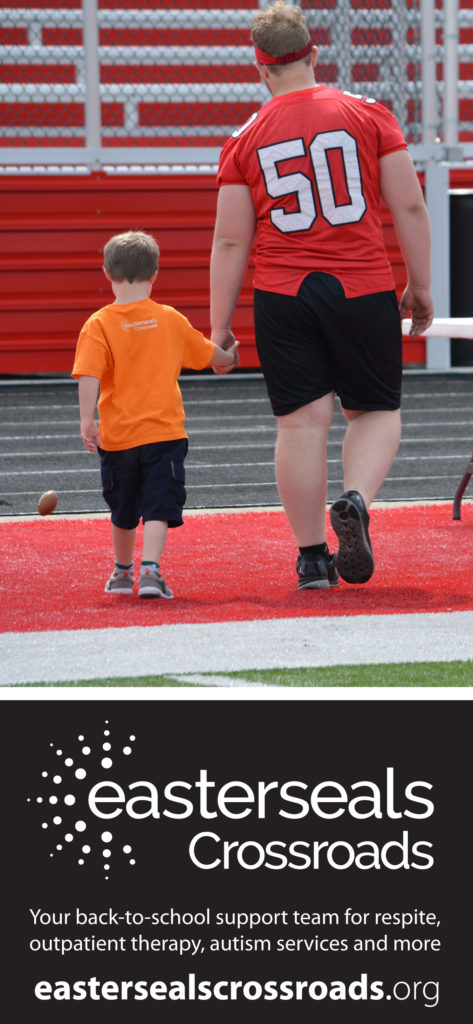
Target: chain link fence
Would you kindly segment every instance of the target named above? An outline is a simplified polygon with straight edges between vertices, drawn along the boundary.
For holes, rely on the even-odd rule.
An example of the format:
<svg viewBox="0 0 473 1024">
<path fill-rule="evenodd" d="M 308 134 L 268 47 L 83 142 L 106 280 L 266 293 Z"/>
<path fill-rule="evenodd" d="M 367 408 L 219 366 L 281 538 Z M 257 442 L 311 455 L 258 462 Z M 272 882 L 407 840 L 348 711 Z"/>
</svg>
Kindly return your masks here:
<svg viewBox="0 0 473 1024">
<path fill-rule="evenodd" d="M 267 97 L 254 66 L 249 26 L 259 4 L 250 0 L 119 0 L 0 0 L 0 163 L 112 164 L 135 165 L 188 162 L 199 165 L 216 162 L 222 143 Z M 410 144 L 423 143 L 423 95 L 422 0 L 301 0 L 313 41 L 319 46 L 317 81 L 370 96 L 392 108 Z M 460 21 L 458 125 L 462 141 L 473 140 L 473 0 L 461 0 Z M 434 25 L 433 132 L 443 140 L 444 51 L 443 10 L 437 0 Z"/>
</svg>

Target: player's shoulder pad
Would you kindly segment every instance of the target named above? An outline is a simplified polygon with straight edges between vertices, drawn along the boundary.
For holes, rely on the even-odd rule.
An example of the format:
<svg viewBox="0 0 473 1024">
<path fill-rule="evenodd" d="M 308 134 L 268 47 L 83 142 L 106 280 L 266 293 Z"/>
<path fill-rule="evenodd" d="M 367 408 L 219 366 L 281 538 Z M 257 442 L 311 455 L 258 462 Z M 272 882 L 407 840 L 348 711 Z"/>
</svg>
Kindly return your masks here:
<svg viewBox="0 0 473 1024">
<path fill-rule="evenodd" d="M 249 128 L 254 122 L 258 116 L 259 111 L 255 111 L 250 117 L 241 127 L 233 132 L 231 136 L 232 138 L 236 139 L 242 135 L 245 131 L 245 130 Z"/>
</svg>

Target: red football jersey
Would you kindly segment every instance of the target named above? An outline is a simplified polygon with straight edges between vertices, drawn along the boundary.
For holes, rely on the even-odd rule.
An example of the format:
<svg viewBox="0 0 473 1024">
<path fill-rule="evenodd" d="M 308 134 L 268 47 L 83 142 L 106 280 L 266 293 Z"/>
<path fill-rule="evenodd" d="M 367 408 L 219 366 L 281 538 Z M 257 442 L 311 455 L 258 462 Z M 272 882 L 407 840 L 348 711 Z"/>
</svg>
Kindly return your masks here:
<svg viewBox="0 0 473 1024">
<path fill-rule="evenodd" d="M 296 295 L 305 276 L 314 270 L 330 273 L 341 281 L 347 297 L 392 289 L 394 281 L 382 234 L 379 187 L 379 157 L 408 147 L 396 120 L 387 108 L 373 100 L 343 92 L 333 87 L 317 86 L 273 98 L 249 119 L 224 145 L 219 164 L 218 185 L 245 184 L 249 186 L 257 217 L 255 288 Z"/>
</svg>

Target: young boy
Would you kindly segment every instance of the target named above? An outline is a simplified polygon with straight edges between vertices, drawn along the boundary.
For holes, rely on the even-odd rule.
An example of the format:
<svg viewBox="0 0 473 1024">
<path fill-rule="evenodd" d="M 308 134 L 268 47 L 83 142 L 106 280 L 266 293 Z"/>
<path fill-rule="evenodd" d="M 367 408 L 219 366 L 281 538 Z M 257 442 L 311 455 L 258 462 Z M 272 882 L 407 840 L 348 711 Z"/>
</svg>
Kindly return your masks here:
<svg viewBox="0 0 473 1024">
<path fill-rule="evenodd" d="M 182 509 L 186 499 L 184 464 L 188 443 L 184 424 L 185 416 L 178 378 L 183 366 L 197 370 L 212 366 L 225 373 L 238 364 L 237 341 L 225 351 L 211 342 L 174 308 L 154 302 L 149 296 L 158 273 L 159 247 L 154 237 L 140 231 L 130 231 L 111 238 L 104 247 L 104 272 L 115 296 L 115 302 L 101 308 L 87 320 L 79 335 L 72 376 L 79 379 L 79 397 L 82 441 L 86 449 L 100 454 L 103 495 L 111 511 L 115 568 L 104 590 L 111 594 L 131 594 L 133 590 L 133 553 L 137 526 L 141 517 L 144 525 L 142 562 L 139 583 L 139 596 L 172 598 L 173 594 L 159 569 L 168 527 L 182 526 Z M 100 386 L 99 426 L 93 418 Z"/>
</svg>

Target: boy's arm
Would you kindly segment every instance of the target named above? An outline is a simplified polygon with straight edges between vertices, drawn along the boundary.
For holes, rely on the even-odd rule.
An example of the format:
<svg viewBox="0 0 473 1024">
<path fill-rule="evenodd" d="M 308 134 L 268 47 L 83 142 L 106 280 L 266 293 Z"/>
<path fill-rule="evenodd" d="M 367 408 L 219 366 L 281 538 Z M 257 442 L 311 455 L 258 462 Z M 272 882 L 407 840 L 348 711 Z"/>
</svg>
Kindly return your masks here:
<svg viewBox="0 0 473 1024">
<path fill-rule="evenodd" d="M 98 378 L 87 376 L 80 376 L 78 386 L 79 396 L 81 437 L 85 448 L 91 452 L 96 452 L 101 443 L 99 429 L 95 421 L 95 412 L 100 382 Z"/>
<path fill-rule="evenodd" d="M 403 150 L 386 155 L 380 159 L 380 192 L 391 212 L 396 233 L 408 274 L 408 282 L 401 301 L 400 310 L 401 317 L 405 317 L 410 309 L 412 320 L 411 335 L 415 336 L 423 333 L 431 324 L 433 317 L 433 301 L 430 289 L 430 227 L 428 215 L 415 169 L 407 151 Z"/>
</svg>

